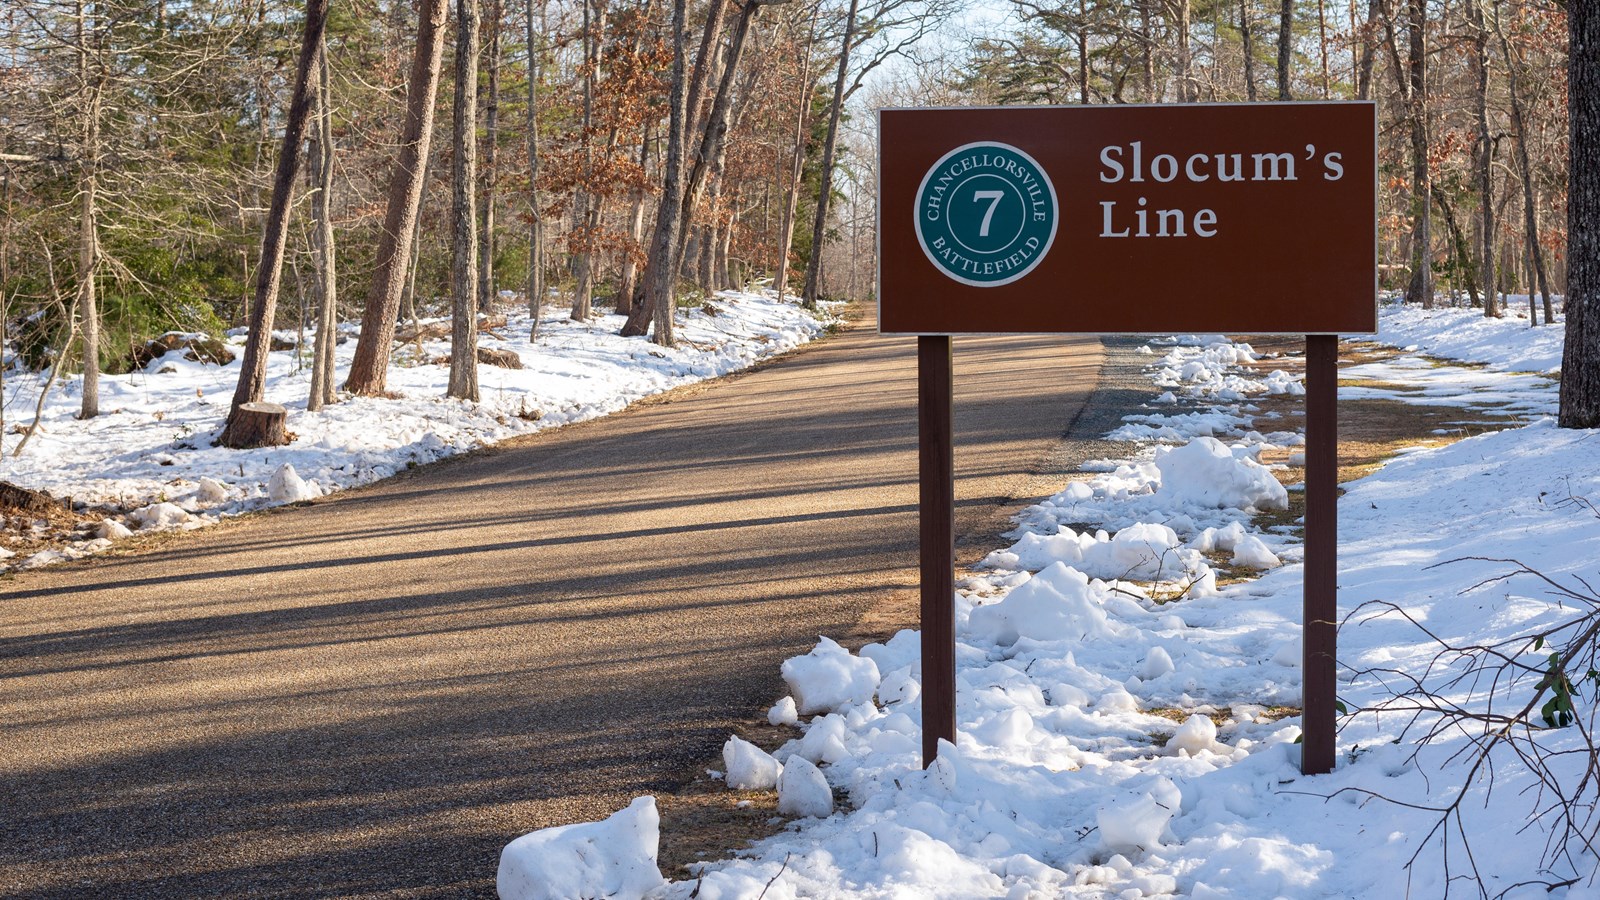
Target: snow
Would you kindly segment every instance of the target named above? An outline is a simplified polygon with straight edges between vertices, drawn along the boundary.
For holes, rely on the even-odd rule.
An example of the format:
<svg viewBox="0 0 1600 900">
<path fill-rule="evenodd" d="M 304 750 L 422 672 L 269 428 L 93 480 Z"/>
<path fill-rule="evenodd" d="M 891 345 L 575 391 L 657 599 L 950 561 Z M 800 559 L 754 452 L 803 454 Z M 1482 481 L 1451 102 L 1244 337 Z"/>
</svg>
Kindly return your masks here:
<svg viewBox="0 0 1600 900">
<path fill-rule="evenodd" d="M 816 647 L 807 655 L 786 660 L 782 666 L 782 674 L 801 715 L 830 712 L 847 705 L 864 703 L 870 700 L 879 683 L 879 669 L 872 660 L 856 657 L 829 638 L 822 637 Z"/>
<path fill-rule="evenodd" d="M 309 501 L 322 495 L 320 488 L 313 482 L 307 482 L 298 475 L 291 464 L 283 463 L 269 480 L 267 488 L 268 497 L 274 503 L 283 504 Z M 215 494 L 214 490 L 208 490 L 202 485 L 201 492 Z"/>
<path fill-rule="evenodd" d="M 1430 310 L 1397 302 L 1387 302 L 1380 305 L 1380 342 L 1437 358 L 1475 362 L 1493 370 L 1550 374 L 1559 371 L 1564 341 L 1564 317 L 1558 313 L 1553 323 L 1532 328 L 1527 319 L 1527 295 L 1511 295 L 1507 300 L 1507 315 L 1503 318 L 1485 318 L 1481 309 L 1440 307 Z"/>
<path fill-rule="evenodd" d="M 265 506 L 299 502 L 391 476 L 408 468 L 520 435 L 612 413 L 645 396 L 733 371 L 805 343 L 822 333 L 826 321 L 772 294 L 724 292 L 703 307 L 680 313 L 677 346 L 667 348 L 618 334 L 624 319 L 610 314 L 579 323 L 547 308 L 537 342 L 528 340 L 530 321 L 523 307 L 507 307 L 505 325 L 482 331 L 479 346 L 518 353 L 524 367 L 516 370 L 480 365 L 481 403 L 446 399 L 447 365 L 430 362 L 449 355 L 446 341 L 397 346 L 386 398 L 348 397 L 313 414 L 305 409 L 311 371 L 290 350 L 269 353 L 265 400 L 286 405 L 294 441 L 287 446 L 240 451 L 214 446 L 238 379 L 244 331 L 229 332 L 236 360 L 222 367 L 168 352 L 133 374 L 100 376 L 100 417 L 80 421 L 81 377 L 64 378 L 46 397 L 40 427 L 19 458 L 11 455 L 21 435 L 0 437 L 0 479 L 117 513 L 169 503 L 183 511 L 130 515 L 127 525 L 148 528 L 197 527 Z M 11 419 L 29 417 L 46 375 L 8 371 L 3 399 Z M 360 329 L 342 324 L 336 349 L 336 383 L 344 382 Z M 82 543 L 64 549 L 64 558 L 77 558 L 89 549 Z"/>
<path fill-rule="evenodd" d="M 653 796 L 636 798 L 630 805 L 601 822 L 575 824 L 536 831 L 513 840 L 502 850 L 497 877 L 497 889 L 502 900 L 569 900 L 573 898 L 606 897 L 615 900 L 637 900 L 664 883 L 656 862 L 659 840 L 659 817 Z"/>
<path fill-rule="evenodd" d="M 1276 568 L 1282 564 L 1280 560 L 1266 545 L 1260 538 L 1254 535 L 1246 535 L 1237 541 L 1233 549 L 1231 560 L 1233 565 L 1252 569 L 1262 570 Z"/>
<path fill-rule="evenodd" d="M 789 759 L 777 781 L 778 797 L 778 813 L 789 816 L 825 818 L 833 813 L 833 796 L 826 778 L 814 764 L 802 757 L 796 756 Z"/>
<path fill-rule="evenodd" d="M 1151 341 L 1151 380 L 1169 391 L 1166 413 L 1141 416 L 1142 446 L 1130 459 L 1094 461 L 1063 490 L 1024 512 L 1012 546 L 992 553 L 955 598 L 958 740 L 920 769 L 920 637 L 911 630 L 852 654 L 880 673 L 875 698 L 835 696 L 779 751 L 786 780 L 810 759 L 849 803 L 826 819 L 811 818 L 657 891 L 658 897 L 1037 897 L 1351 898 L 1443 895 L 1447 882 L 1464 874 L 1463 833 L 1491 897 L 1531 878 L 1581 879 L 1569 888 L 1520 887 L 1506 896 L 1591 898 L 1596 858 L 1575 846 L 1569 859 L 1548 852 L 1554 817 L 1540 815 L 1539 783 L 1508 753 L 1497 756 L 1493 791 L 1484 775 L 1466 782 L 1460 732 L 1419 747 L 1393 693 L 1428 672 L 1439 649 L 1421 627 L 1456 643 L 1505 641 L 1568 621 L 1583 608 L 1550 601 L 1549 585 L 1502 560 L 1514 558 L 1566 585 L 1593 576 L 1600 545 L 1600 434 L 1559 429 L 1537 412 L 1553 402 L 1553 381 L 1511 373 L 1531 352 L 1504 353 L 1501 373 L 1402 355 L 1382 372 L 1387 400 L 1428 394 L 1473 409 L 1519 412 L 1536 420 L 1443 446 L 1415 448 L 1348 488 L 1340 503 L 1340 603 L 1351 620 L 1341 628 L 1339 695 L 1351 713 L 1342 717 L 1337 770 L 1314 778 L 1299 773 L 1300 697 L 1302 546 L 1286 528 L 1263 528 L 1255 513 L 1286 508 L 1287 495 L 1259 459 L 1268 448 L 1284 458 L 1305 444 L 1296 432 L 1264 430 L 1250 397 L 1299 394 L 1299 380 L 1240 367 L 1261 354 L 1215 335 Z M 1469 797 L 1446 857 L 1432 811 L 1464 793 Z M 1201 554 L 1219 554 L 1261 574 L 1220 588 Z M 1582 736 L 1571 727 L 1541 733 L 1547 747 L 1577 750 Z M 1449 700 L 1482 707 L 1484 695 L 1455 684 Z M 843 648 L 828 645 L 829 668 L 849 672 Z M 1581 758 L 1566 770 L 1572 791 L 1583 776 Z M 1586 687 L 1575 701 L 1590 714 L 1593 697 Z"/>
<path fill-rule="evenodd" d="M 775 726 L 780 725 L 795 725 L 798 720 L 798 709 L 792 696 L 784 696 L 769 710 L 768 717 L 769 723 Z"/>
<path fill-rule="evenodd" d="M 731 736 L 724 746 L 723 755 L 726 772 L 725 778 L 728 788 L 738 790 L 768 790 L 776 787 L 783 766 L 778 760 L 755 745 L 736 736 Z"/>
<path fill-rule="evenodd" d="M 1180 447 L 1158 451 L 1154 464 L 1160 473 L 1159 498 L 1180 509 L 1190 506 L 1239 509 L 1248 512 L 1287 508 L 1287 492 L 1265 467 L 1251 458 L 1241 457 L 1215 438 L 1201 436 Z"/>
</svg>

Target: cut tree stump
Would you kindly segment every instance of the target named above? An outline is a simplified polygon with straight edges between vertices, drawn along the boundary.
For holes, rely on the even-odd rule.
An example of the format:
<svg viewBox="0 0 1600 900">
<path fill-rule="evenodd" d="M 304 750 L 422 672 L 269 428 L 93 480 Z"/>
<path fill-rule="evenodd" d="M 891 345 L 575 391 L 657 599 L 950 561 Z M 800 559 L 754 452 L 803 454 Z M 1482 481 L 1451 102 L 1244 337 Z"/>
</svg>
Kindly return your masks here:
<svg viewBox="0 0 1600 900">
<path fill-rule="evenodd" d="M 0 481 L 0 510 L 24 513 L 44 513 L 61 510 L 67 507 L 66 502 L 55 498 L 47 492 L 26 489 L 8 482 Z"/>
<path fill-rule="evenodd" d="M 495 349 L 479 347 L 476 351 L 476 357 L 479 363 L 509 369 L 522 369 L 523 365 L 519 355 L 513 351 L 501 349 Z"/>
<path fill-rule="evenodd" d="M 291 440 L 286 428 L 287 409 L 281 405 L 260 401 L 241 404 L 234 413 L 218 440 L 219 445 L 235 449 L 245 449 L 288 444 Z"/>
</svg>

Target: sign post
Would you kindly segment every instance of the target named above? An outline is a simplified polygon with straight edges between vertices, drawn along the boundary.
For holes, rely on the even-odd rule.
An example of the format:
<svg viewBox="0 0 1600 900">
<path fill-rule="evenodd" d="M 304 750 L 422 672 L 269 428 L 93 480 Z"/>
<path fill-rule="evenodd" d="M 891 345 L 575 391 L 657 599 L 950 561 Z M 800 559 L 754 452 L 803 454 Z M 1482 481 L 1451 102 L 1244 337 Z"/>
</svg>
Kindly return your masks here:
<svg viewBox="0 0 1600 900">
<path fill-rule="evenodd" d="M 931 765 L 940 739 L 955 741 L 953 570 L 952 334 L 1210 332 L 1306 335 L 1307 352 L 1307 435 L 1302 768 L 1308 774 L 1331 771 L 1335 757 L 1337 335 L 1376 332 L 1376 116 L 1370 101 L 1274 104 L 888 109 L 879 112 L 879 332 L 918 336 L 921 577 L 924 736 L 923 764 Z"/>
</svg>

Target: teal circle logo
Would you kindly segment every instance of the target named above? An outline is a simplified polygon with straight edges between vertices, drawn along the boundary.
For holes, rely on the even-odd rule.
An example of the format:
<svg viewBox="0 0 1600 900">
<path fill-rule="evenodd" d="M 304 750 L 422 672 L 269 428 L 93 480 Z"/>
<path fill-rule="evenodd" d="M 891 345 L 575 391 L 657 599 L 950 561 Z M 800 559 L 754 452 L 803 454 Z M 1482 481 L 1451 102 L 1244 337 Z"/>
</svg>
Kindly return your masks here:
<svg viewBox="0 0 1600 900">
<path fill-rule="evenodd" d="M 1038 161 L 1014 146 L 996 142 L 974 142 L 957 147 L 944 155 L 927 171 L 916 193 L 915 225 L 919 243 L 929 260 L 949 278 L 970 286 L 987 287 L 1005 285 L 1024 277 L 1036 267 L 1052 245 L 1058 225 L 1058 201 L 1052 184 Z"/>
</svg>

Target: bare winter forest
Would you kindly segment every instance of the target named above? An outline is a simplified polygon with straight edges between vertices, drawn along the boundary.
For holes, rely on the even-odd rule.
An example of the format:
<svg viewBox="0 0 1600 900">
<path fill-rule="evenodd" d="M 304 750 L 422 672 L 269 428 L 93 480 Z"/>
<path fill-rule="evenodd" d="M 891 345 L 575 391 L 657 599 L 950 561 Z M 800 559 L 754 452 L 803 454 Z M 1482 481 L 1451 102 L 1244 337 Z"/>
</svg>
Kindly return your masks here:
<svg viewBox="0 0 1600 900">
<path fill-rule="evenodd" d="M 11 366 L 84 372 L 81 415 L 96 415 L 95 374 L 140 367 L 164 332 L 212 333 L 252 324 L 236 403 L 257 399 L 271 327 L 332 335 L 334 322 L 360 318 L 364 327 L 349 377 L 335 384 L 330 347 L 312 352 L 312 409 L 347 392 L 382 394 L 396 324 L 454 311 L 451 396 L 476 397 L 475 313 L 541 296 L 581 320 L 600 307 L 630 314 L 624 331 L 671 344 L 675 309 L 723 288 L 768 279 L 811 304 L 818 296 L 865 297 L 872 291 L 872 109 L 897 105 L 1241 102 L 1373 98 L 1380 109 L 1380 282 L 1420 303 L 1467 302 L 1495 315 L 1502 291 L 1537 295 L 1535 321 L 1547 321 L 1565 285 L 1567 163 L 1566 6 L 1552 0 L 1021 0 L 977 7 L 950 0 L 419 0 L 415 4 L 385 0 L 20 0 L 0 9 L 0 305 Z"/>
</svg>

